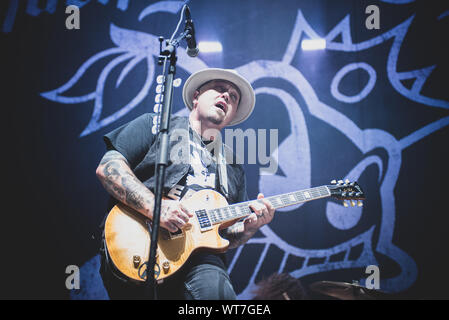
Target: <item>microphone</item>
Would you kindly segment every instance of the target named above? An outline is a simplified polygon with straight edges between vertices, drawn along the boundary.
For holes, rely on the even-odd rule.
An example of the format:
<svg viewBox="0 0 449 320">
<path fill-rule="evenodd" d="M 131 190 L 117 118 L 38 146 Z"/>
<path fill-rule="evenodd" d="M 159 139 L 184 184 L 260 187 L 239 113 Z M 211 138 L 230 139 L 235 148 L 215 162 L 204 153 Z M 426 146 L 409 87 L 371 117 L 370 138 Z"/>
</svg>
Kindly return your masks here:
<svg viewBox="0 0 449 320">
<path fill-rule="evenodd" d="M 186 6 L 185 11 L 186 18 L 184 31 L 188 31 L 188 35 L 186 37 L 188 48 L 186 49 L 187 53 L 190 57 L 195 57 L 198 55 L 199 51 L 195 38 L 195 32 L 193 22 L 191 18 L 190 10 L 189 10 L 188 6 Z"/>
</svg>

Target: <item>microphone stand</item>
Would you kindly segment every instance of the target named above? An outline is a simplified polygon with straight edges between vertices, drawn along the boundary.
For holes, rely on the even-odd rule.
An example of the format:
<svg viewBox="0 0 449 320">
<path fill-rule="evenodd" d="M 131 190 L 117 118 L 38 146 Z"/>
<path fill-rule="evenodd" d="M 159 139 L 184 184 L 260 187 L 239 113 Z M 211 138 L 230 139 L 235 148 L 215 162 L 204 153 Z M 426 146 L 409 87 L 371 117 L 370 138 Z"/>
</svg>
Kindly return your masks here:
<svg viewBox="0 0 449 320">
<path fill-rule="evenodd" d="M 165 78 L 164 87 L 165 96 L 163 100 L 162 110 L 160 114 L 159 137 L 159 157 L 156 166 L 156 171 L 155 200 L 153 214 L 152 224 L 148 224 L 149 233 L 151 237 L 151 241 L 146 272 L 147 277 L 145 283 L 148 291 L 149 297 L 155 300 L 157 299 L 155 273 L 157 278 L 162 270 L 159 265 L 157 273 L 155 272 L 157 247 L 160 219 L 160 215 L 162 200 L 163 188 L 165 177 L 166 168 L 168 165 L 168 156 L 169 138 L 168 134 L 172 110 L 173 96 L 173 82 L 176 71 L 176 64 L 177 60 L 176 53 L 176 49 L 179 45 L 181 40 L 191 37 L 191 28 L 186 28 L 182 34 L 176 39 L 172 41 L 166 39 L 166 46 L 164 51 L 162 51 L 162 42 L 165 40 L 160 36 L 160 53 L 158 63 L 160 65 L 168 59 L 170 62 L 167 75 Z"/>
</svg>

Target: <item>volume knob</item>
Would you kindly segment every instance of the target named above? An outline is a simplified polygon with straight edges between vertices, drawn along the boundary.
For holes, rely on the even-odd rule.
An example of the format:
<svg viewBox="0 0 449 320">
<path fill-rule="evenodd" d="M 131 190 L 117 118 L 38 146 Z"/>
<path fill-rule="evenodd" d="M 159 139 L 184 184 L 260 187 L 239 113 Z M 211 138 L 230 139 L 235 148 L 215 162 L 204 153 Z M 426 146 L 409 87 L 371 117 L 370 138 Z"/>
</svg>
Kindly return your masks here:
<svg viewBox="0 0 449 320">
<path fill-rule="evenodd" d="M 162 264 L 162 266 L 165 274 L 166 273 L 168 272 L 170 268 L 170 264 L 169 264 L 168 260 L 164 260 Z"/>
<path fill-rule="evenodd" d="M 136 267 L 136 270 L 139 266 L 141 262 L 141 257 L 138 255 L 134 255 L 133 258 L 133 263 L 135 269 Z"/>
</svg>

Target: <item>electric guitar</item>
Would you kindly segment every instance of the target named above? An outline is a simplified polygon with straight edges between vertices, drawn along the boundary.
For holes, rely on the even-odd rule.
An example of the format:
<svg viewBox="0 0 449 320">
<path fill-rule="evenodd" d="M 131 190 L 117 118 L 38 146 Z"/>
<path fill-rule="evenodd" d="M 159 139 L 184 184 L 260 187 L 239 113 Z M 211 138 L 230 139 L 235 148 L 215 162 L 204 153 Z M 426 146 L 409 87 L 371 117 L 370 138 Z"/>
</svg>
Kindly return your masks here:
<svg viewBox="0 0 449 320">
<path fill-rule="evenodd" d="M 205 249 L 217 253 L 226 252 L 230 242 L 219 235 L 219 230 L 230 226 L 242 218 L 249 216 L 252 212 L 249 206 L 250 201 L 229 205 L 224 197 L 219 193 L 209 189 L 196 192 L 190 197 L 180 201 L 194 214 L 185 228 L 175 233 L 170 232 L 163 228 L 159 230 L 155 270 L 155 278 L 160 281 L 176 273 L 184 264 L 194 251 Z M 147 225 L 149 221 L 146 217 L 123 204 L 118 204 L 110 210 L 105 223 L 105 236 L 106 248 L 115 267 L 126 276 L 137 281 L 146 281 L 146 269 L 151 239 Z M 350 206 L 361 206 L 365 196 L 360 186 L 355 182 L 333 180 L 331 184 L 265 198 L 277 209 L 318 199 L 332 197 L 343 201 L 346 208 L 349 200 Z"/>
</svg>

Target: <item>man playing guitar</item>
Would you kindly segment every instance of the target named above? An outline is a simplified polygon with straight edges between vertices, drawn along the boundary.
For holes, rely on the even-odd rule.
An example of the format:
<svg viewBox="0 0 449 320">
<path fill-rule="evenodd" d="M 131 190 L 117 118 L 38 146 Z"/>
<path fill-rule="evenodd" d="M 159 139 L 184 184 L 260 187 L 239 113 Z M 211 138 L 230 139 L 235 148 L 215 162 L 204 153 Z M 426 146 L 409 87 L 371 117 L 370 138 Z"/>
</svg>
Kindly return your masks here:
<svg viewBox="0 0 449 320">
<path fill-rule="evenodd" d="M 225 148 L 215 148 L 214 144 L 219 140 L 217 136 L 223 128 L 241 123 L 249 117 L 255 107 L 255 94 L 249 82 L 233 70 L 211 68 L 196 72 L 187 79 L 183 88 L 183 98 L 186 105 L 191 111 L 188 118 L 175 117 L 171 119 L 170 134 L 179 129 L 185 130 L 187 137 L 183 142 L 188 144 L 188 160 L 181 163 L 170 160 L 167 168 L 164 189 L 168 198 L 162 201 L 160 221 L 161 227 L 172 236 L 190 226 L 194 213 L 182 200 L 187 198 L 191 192 L 210 189 L 219 192 L 231 204 L 247 201 L 246 180 L 242 166 L 231 161 L 225 163 L 218 161 L 218 153 Z M 104 155 L 96 171 L 97 176 L 106 190 L 118 202 L 151 220 L 153 215 L 154 199 L 153 189 L 155 178 L 154 169 L 157 150 L 156 136 L 151 131 L 155 114 L 145 114 L 105 135 L 104 139 L 108 150 Z M 167 278 L 157 287 L 159 299 L 235 299 L 236 295 L 226 271 L 224 254 L 199 251 L 195 251 L 176 273 Z M 258 229 L 272 220 L 275 210 L 272 204 L 259 194 L 256 201 L 247 203 L 252 213 L 235 223 L 220 230 L 221 236 L 229 241 L 229 248 L 234 248 L 245 243 L 255 234 Z M 129 278 L 115 265 L 105 241 L 103 241 L 101 274 L 106 288 L 111 299 L 145 299 L 143 283 Z M 170 144 L 169 154 L 176 145 Z M 139 266 L 139 258 L 135 265 Z M 211 152 L 212 145 L 215 149 Z"/>
</svg>

